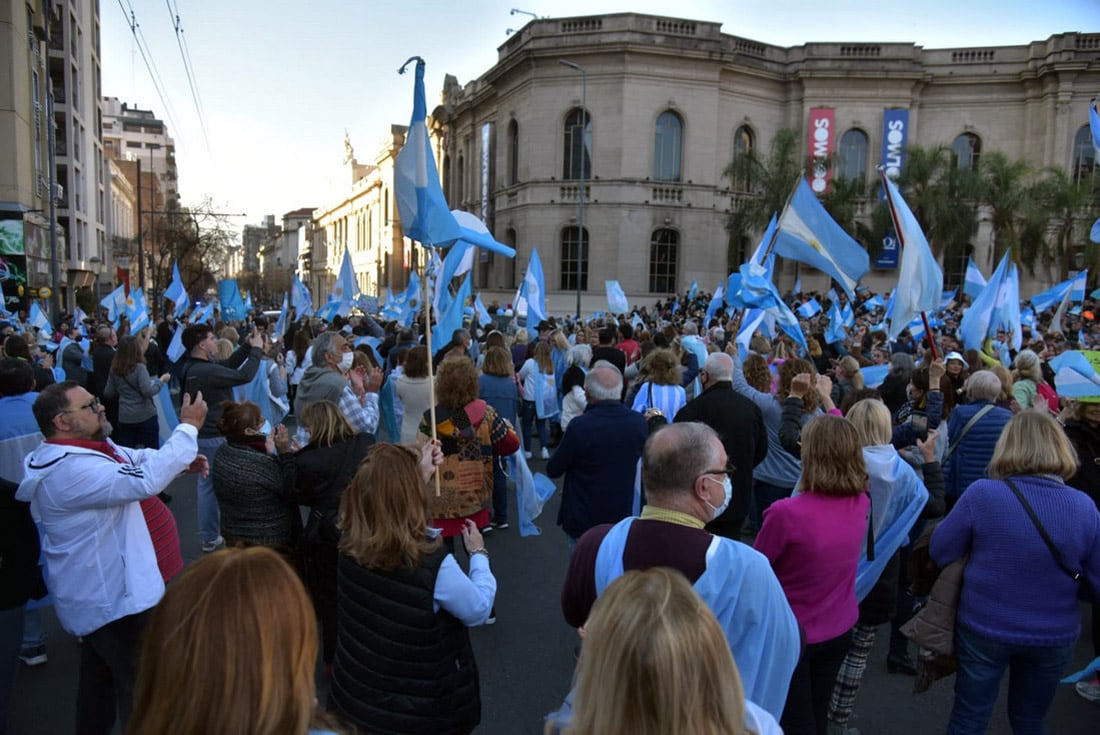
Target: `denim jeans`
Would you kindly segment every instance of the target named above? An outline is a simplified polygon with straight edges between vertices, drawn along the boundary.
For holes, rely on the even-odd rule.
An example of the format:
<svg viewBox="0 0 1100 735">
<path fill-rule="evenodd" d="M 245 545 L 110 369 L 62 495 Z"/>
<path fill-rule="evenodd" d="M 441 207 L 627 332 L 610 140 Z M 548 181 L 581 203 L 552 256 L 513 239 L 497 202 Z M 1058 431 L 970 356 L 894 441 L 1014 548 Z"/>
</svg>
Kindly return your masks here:
<svg viewBox="0 0 1100 735">
<path fill-rule="evenodd" d="M 996 641 L 957 625 L 955 639 L 958 665 L 955 684 L 955 696 L 947 731 L 948 735 L 978 735 L 986 732 L 999 692 L 1001 680 L 1005 670 L 1009 669 L 1008 716 L 1014 735 L 1041 735 L 1046 732 L 1045 717 L 1054 696 L 1057 685 L 1074 651 L 1074 646 L 1048 647 L 1016 645 Z"/>
<path fill-rule="evenodd" d="M 198 438 L 198 453 L 206 457 L 209 464 L 209 473 L 207 477 L 197 476 L 197 501 L 199 533 L 203 542 L 214 542 L 220 535 L 220 513 L 213 487 L 213 479 L 214 457 L 219 447 L 226 442 L 224 437 Z"/>
<path fill-rule="evenodd" d="M 25 608 L 24 619 L 24 623 L 21 648 L 33 648 L 46 643 L 46 634 L 43 626 L 41 608 Z"/>
<path fill-rule="evenodd" d="M 142 635 L 151 614 L 149 610 L 121 618 L 83 636 L 82 641 L 76 709 L 76 735 L 110 735 L 117 717 L 123 733 L 131 714 Z"/>
<path fill-rule="evenodd" d="M 541 419 L 537 418 L 536 405 L 534 401 L 523 400 L 524 408 L 522 417 L 522 428 L 524 448 L 527 452 L 533 452 L 532 435 L 532 423 L 534 423 L 538 433 L 541 448 L 547 448 L 549 443 L 547 421 L 547 419 Z"/>
</svg>

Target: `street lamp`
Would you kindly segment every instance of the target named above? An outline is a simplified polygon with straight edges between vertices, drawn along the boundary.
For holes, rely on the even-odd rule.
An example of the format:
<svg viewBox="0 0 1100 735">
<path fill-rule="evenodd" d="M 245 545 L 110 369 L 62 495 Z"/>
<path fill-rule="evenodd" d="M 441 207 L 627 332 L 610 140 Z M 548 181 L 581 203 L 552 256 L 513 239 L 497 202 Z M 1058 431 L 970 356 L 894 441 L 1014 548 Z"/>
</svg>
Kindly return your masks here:
<svg viewBox="0 0 1100 735">
<path fill-rule="evenodd" d="M 581 303 L 584 245 L 584 216 L 585 194 L 585 164 L 587 156 L 586 141 L 587 126 L 586 121 L 587 69 L 568 60 L 559 60 L 558 63 L 579 72 L 582 76 L 581 140 L 581 154 L 579 178 L 578 217 L 577 283 L 576 308 L 576 317 L 579 322 L 581 316 Z"/>
</svg>

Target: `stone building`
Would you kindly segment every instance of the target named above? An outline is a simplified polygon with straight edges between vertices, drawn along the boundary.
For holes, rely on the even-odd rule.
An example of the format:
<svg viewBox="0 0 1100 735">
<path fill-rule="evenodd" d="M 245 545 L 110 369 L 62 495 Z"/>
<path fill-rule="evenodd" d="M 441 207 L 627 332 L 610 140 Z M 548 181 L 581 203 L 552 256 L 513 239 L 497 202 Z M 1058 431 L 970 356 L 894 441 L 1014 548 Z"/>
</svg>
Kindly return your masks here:
<svg viewBox="0 0 1100 735">
<path fill-rule="evenodd" d="M 982 152 L 998 150 L 1037 169 L 1052 165 L 1077 175 L 1091 172 L 1096 163 L 1088 135 L 1087 104 L 1100 88 L 1100 34 L 1066 33 L 1024 45 L 982 48 L 928 49 L 909 43 L 856 44 L 814 43 L 785 48 L 723 33 L 719 23 L 622 13 L 531 21 L 499 48 L 497 64 L 463 86 L 449 76 L 432 120 L 442 141 L 441 177 L 450 205 L 482 216 L 498 239 L 518 249 L 515 261 L 488 254 L 474 271 L 474 287 L 510 301 L 534 246 L 540 252 L 552 311 L 568 311 L 580 277 L 586 311 L 605 308 L 603 281 L 616 278 L 633 301 L 648 302 L 685 288 L 694 279 L 709 289 L 728 273 L 726 220 L 738 191 L 722 173 L 739 150 L 767 146 L 780 128 L 801 129 L 804 157 L 833 152 L 838 162 L 814 186 L 827 186 L 827 175 L 871 178 L 908 146 L 952 145 L 958 166 L 976 166 Z M 988 220 L 983 222 L 973 244 L 975 257 L 988 273 L 991 243 Z M 894 288 L 896 268 L 875 268 L 863 281 L 878 291 Z M 825 276 L 804 271 L 806 288 L 822 288 Z M 965 263 L 947 263 L 948 288 Z M 579 228 L 582 169 L 584 176 L 584 230 Z M 1039 291 L 1038 284 L 1024 284 L 1023 293 Z"/>
</svg>

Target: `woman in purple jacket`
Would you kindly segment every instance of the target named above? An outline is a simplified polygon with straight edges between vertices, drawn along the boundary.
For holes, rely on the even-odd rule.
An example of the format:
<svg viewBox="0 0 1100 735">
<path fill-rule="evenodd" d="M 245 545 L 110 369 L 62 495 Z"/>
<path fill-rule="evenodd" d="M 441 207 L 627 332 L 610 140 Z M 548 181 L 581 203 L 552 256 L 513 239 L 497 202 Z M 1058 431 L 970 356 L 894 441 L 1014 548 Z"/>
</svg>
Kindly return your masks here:
<svg viewBox="0 0 1100 735">
<path fill-rule="evenodd" d="M 969 552 L 957 612 L 955 643 L 958 666 L 948 735 L 986 732 L 1005 669 L 1009 669 L 1008 714 L 1013 732 L 1045 732 L 1044 719 L 1080 632 L 1079 593 L 1100 598 L 1100 513 L 1090 498 L 1064 484 L 1077 470 L 1077 456 L 1056 420 L 1042 412 L 1025 411 L 1012 418 L 997 441 L 989 467 L 989 479 L 980 479 L 971 484 L 932 535 L 929 553 L 941 568 Z M 1060 560 L 1043 538 L 1027 507 L 1046 531 Z"/>
</svg>

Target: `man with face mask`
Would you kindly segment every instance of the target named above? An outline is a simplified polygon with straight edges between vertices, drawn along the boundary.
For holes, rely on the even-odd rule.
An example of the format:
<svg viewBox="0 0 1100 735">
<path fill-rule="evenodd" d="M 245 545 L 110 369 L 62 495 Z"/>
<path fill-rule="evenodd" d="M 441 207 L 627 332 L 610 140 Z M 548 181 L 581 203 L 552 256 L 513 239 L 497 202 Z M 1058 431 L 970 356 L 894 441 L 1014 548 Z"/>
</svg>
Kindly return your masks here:
<svg viewBox="0 0 1100 735">
<path fill-rule="evenodd" d="M 221 403 L 233 399 L 233 387 L 250 383 L 260 366 L 262 358 L 263 336 L 261 330 L 254 330 L 244 343 L 225 361 L 219 362 L 214 359 L 217 349 L 217 340 L 209 324 L 193 324 L 185 328 L 181 338 L 187 355 L 180 370 L 180 381 L 184 391 L 193 398 L 200 390 L 208 406 L 208 412 L 198 435 L 198 450 L 212 468 L 217 450 L 226 440 L 216 428 L 222 414 Z M 204 553 L 212 552 L 225 542 L 220 533 L 219 511 L 211 474 L 199 479 L 197 485 L 198 524 Z"/>
<path fill-rule="evenodd" d="M 295 405 L 299 415 L 311 404 L 320 401 L 328 401 L 338 405 L 351 426 L 359 433 L 375 434 L 379 420 L 378 392 L 382 381 L 382 371 L 376 368 L 372 370 L 353 369 L 354 351 L 351 345 L 341 333 L 327 330 L 315 339 L 312 346 L 312 364 L 304 373 L 299 386 Z"/>
<path fill-rule="evenodd" d="M 707 531 L 739 541 L 742 527 L 749 510 L 749 503 L 753 490 L 753 468 L 765 459 L 768 449 L 767 431 L 761 410 L 752 400 L 734 391 L 732 386 L 733 358 L 726 353 L 710 353 L 704 362 L 698 376 L 703 389 L 701 393 L 677 412 L 674 422 L 697 421 L 705 423 L 718 434 L 733 470 L 731 476 L 733 496 L 728 506 L 707 525 Z"/>
<path fill-rule="evenodd" d="M 712 610 L 725 633 L 742 680 L 745 696 L 777 718 L 781 717 L 790 680 L 801 653 L 800 628 L 766 557 L 745 544 L 708 533 L 703 526 L 721 514 L 731 498 L 728 458 L 717 433 L 701 422 L 673 423 L 651 434 L 644 447 L 642 481 L 648 503 L 639 515 L 611 525 L 595 526 L 581 537 L 570 560 L 562 592 L 562 610 L 568 624 L 582 628 L 598 595 L 616 578 L 628 571 L 663 566 L 680 570 Z"/>
</svg>

